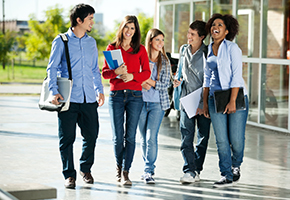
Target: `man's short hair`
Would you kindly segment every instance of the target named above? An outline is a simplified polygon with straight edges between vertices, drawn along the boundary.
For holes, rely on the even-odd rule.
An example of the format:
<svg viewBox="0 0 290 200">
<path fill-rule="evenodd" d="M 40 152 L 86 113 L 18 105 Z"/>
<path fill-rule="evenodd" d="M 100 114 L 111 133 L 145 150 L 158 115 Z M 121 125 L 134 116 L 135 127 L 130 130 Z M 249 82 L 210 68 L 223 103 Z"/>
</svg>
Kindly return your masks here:
<svg viewBox="0 0 290 200">
<path fill-rule="evenodd" d="M 85 18 L 89 15 L 94 14 L 95 12 L 94 8 L 89 5 L 83 4 L 79 4 L 77 5 L 71 9 L 70 13 L 70 17 L 71 27 L 73 27 L 77 26 L 77 18 L 80 18 L 82 22 L 83 22 Z"/>
<path fill-rule="evenodd" d="M 196 30 L 198 33 L 199 37 L 204 36 L 204 40 L 206 38 L 207 34 L 207 32 L 205 28 L 206 24 L 204 21 L 198 20 L 196 20 L 190 24 L 189 27 L 190 28 L 193 30 Z"/>
</svg>

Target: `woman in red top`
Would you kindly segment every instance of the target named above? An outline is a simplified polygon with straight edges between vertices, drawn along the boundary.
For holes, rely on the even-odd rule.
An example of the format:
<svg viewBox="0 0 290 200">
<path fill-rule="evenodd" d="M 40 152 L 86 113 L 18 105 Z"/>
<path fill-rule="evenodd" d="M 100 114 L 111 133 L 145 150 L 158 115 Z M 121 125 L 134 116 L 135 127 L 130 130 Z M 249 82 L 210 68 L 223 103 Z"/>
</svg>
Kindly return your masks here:
<svg viewBox="0 0 290 200">
<path fill-rule="evenodd" d="M 132 185 L 128 175 L 131 164 L 132 163 L 135 150 L 135 141 L 136 131 L 140 114 L 143 106 L 142 93 L 142 82 L 146 80 L 150 77 L 151 72 L 150 72 L 148 55 L 144 46 L 140 44 L 141 37 L 139 25 L 137 18 L 134 16 L 126 16 L 120 25 L 115 38 L 114 42 L 108 45 L 107 51 L 111 50 L 120 49 L 124 60 L 124 64 L 114 70 L 110 69 L 106 61 L 104 63 L 102 74 L 105 79 L 110 79 L 110 86 L 109 109 L 113 135 L 114 149 L 117 168 L 117 173 L 116 178 L 119 183 L 121 180 L 121 173 L 123 176 L 122 184 L 127 185 Z"/>
</svg>

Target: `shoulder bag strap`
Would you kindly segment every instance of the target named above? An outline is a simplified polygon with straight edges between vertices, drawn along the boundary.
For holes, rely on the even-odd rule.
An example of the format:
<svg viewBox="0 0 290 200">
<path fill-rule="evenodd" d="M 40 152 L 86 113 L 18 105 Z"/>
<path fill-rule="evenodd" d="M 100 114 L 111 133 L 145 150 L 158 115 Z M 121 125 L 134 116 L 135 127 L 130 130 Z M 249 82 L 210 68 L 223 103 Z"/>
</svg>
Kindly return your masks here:
<svg viewBox="0 0 290 200">
<path fill-rule="evenodd" d="M 65 47 L 65 51 L 67 63 L 68 70 L 69 76 L 69 80 L 72 80 L 72 78 L 71 65 L 70 60 L 68 46 L 68 39 L 66 35 L 67 34 L 60 33 L 62 34 L 59 34 L 61 38 L 64 43 Z"/>
<path fill-rule="evenodd" d="M 184 57 L 184 51 L 186 46 L 184 45 L 182 48 L 181 52 L 181 56 L 179 61 L 178 72 L 178 80 L 180 80 L 182 70 Z"/>
</svg>

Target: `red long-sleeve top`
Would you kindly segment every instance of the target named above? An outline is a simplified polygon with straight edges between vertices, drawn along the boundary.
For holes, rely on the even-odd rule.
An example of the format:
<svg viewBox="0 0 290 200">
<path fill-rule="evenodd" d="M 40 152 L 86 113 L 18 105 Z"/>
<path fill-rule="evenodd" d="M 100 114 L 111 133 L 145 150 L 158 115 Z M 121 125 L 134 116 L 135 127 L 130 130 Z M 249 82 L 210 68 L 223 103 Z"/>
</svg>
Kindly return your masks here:
<svg viewBox="0 0 290 200">
<path fill-rule="evenodd" d="M 115 74 L 115 70 L 111 70 L 108 65 L 105 59 L 102 71 L 102 76 L 106 79 L 110 79 L 110 89 L 111 91 L 118 90 L 123 90 L 128 89 L 133 90 L 137 90 L 141 91 L 142 89 L 141 83 L 149 78 L 151 73 L 149 65 L 149 61 L 146 49 L 143 45 L 140 45 L 140 49 L 138 53 L 136 54 L 132 54 L 133 49 L 132 47 L 126 51 L 121 47 L 117 48 L 114 46 L 110 44 L 111 45 L 108 45 L 106 50 L 108 51 L 110 50 L 121 49 L 122 56 L 124 62 L 127 67 L 127 72 L 133 74 L 133 80 L 126 83 L 121 79 L 117 78 L 117 74 Z"/>
</svg>

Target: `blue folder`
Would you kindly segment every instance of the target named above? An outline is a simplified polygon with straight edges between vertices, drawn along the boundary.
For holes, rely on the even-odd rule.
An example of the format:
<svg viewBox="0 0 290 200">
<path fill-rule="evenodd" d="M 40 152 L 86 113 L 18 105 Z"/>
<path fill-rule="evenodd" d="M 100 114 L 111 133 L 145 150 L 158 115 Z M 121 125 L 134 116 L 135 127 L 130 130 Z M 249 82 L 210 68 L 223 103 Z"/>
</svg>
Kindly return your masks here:
<svg viewBox="0 0 290 200">
<path fill-rule="evenodd" d="M 108 64 L 110 69 L 116 69 L 124 63 L 123 60 L 121 52 L 121 50 L 119 49 L 115 50 L 107 51 L 103 51 L 103 53 Z"/>
</svg>

